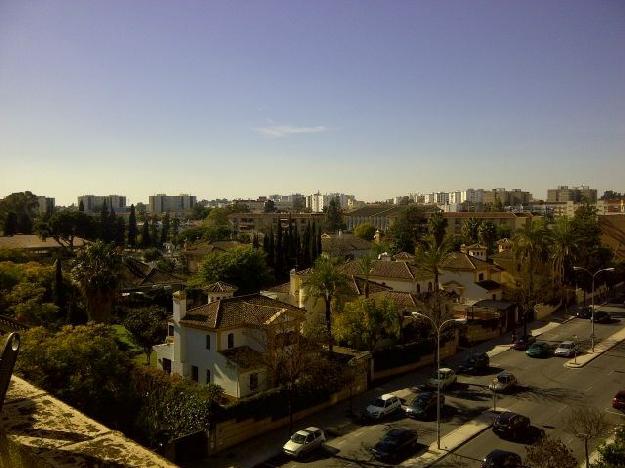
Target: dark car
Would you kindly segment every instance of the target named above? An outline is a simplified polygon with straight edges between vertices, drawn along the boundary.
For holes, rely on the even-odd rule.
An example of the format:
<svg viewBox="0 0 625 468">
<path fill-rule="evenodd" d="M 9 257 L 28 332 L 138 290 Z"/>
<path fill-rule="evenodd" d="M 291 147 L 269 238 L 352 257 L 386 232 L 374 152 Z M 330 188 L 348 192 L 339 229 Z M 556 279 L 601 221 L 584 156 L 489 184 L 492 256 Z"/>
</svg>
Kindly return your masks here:
<svg viewBox="0 0 625 468">
<path fill-rule="evenodd" d="M 434 414 L 436 410 L 436 392 L 423 392 L 416 396 L 412 401 L 412 402 L 405 407 L 405 412 L 407 416 L 415 418 L 425 418 Z M 445 399 L 444 395 L 440 394 L 440 403 L 441 407 L 444 405 Z"/>
<path fill-rule="evenodd" d="M 625 411 L 625 390 L 620 390 L 614 397 L 612 401 L 612 407 L 619 410 L 624 411 Z"/>
<path fill-rule="evenodd" d="M 577 318 L 586 319 L 590 319 L 592 315 L 592 311 L 590 307 L 586 306 L 583 306 L 578 308 L 575 314 Z"/>
<path fill-rule="evenodd" d="M 526 335 L 515 340 L 512 346 L 513 349 L 518 350 L 524 351 L 528 349 L 528 347 L 536 341 L 535 337 L 530 335 Z"/>
<path fill-rule="evenodd" d="M 391 460 L 396 459 L 406 454 L 417 446 L 417 431 L 405 428 L 395 428 L 387 432 L 383 437 L 372 449 L 374 457 L 380 460 Z"/>
<path fill-rule="evenodd" d="M 484 371 L 489 368 L 490 363 L 488 354 L 484 353 L 475 353 L 466 358 L 464 362 L 458 366 L 457 372 L 467 374 L 476 374 Z"/>
<path fill-rule="evenodd" d="M 497 416 L 493 424 L 493 431 L 498 435 L 503 438 L 517 439 L 528 435 L 531 427 L 530 419 L 525 416 L 515 413 L 509 411 L 505 411 Z"/>
<path fill-rule="evenodd" d="M 490 452 L 482 461 L 481 468 L 522 468 L 522 460 L 520 456 L 515 453 L 497 449 Z"/>
<path fill-rule="evenodd" d="M 553 351 L 552 347 L 548 344 L 544 342 L 536 342 L 529 347 L 526 352 L 527 356 L 538 358 L 544 358 L 549 357 L 553 355 Z"/>
<path fill-rule="evenodd" d="M 594 315 L 595 316 L 590 319 L 594 322 L 597 323 L 609 323 L 611 322 L 611 318 L 609 314 L 605 312 L 601 311 L 595 311 Z"/>
</svg>

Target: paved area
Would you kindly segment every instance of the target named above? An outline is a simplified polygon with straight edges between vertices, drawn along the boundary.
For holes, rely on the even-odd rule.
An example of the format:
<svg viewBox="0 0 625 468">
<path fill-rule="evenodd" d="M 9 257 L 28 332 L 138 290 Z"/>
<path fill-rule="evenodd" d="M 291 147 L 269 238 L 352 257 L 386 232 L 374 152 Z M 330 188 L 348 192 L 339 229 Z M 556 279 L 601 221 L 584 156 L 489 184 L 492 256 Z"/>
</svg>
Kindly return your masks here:
<svg viewBox="0 0 625 468">
<path fill-rule="evenodd" d="M 625 379 L 625 345 L 617 346 L 582 369 L 569 369 L 563 366 L 565 360 L 561 358 L 533 359 L 520 352 L 509 349 L 510 335 L 462 352 L 444 362 L 452 367 L 462 361 L 469 351 L 498 351 L 491 354 L 491 368 L 485 376 L 461 376 L 459 384 L 447 392 L 441 427 L 443 438 L 466 425 L 475 424 L 474 420 L 492 407 L 492 396 L 486 387 L 495 374 L 503 369 L 514 372 L 523 386 L 517 393 L 503 397 L 497 403 L 497 407 L 504 406 L 527 415 L 541 427 L 552 427 L 561 436 L 561 431 L 549 421 L 557 421 L 571 404 L 588 400 L 600 403 L 601 410 L 609 410 L 610 399 Z M 408 427 L 418 430 L 420 446 L 412 453 L 406 454 L 405 459 L 423 456 L 436 439 L 435 421 L 416 421 L 399 415 L 377 424 L 365 424 L 349 416 L 349 404 L 344 402 L 297 423 L 297 429 L 313 425 L 326 429 L 328 440 L 324 448 L 299 461 L 293 461 L 280 453 L 280 448 L 289 436 L 286 429 L 271 432 L 244 443 L 244 449 L 232 449 L 195 466 L 227 467 L 277 466 L 294 467 L 298 466 L 321 467 L 388 466 L 372 459 L 370 448 L 392 427 Z M 523 445 L 500 441 L 490 430 L 479 430 L 472 440 L 438 462 L 433 466 L 480 466 L 478 461 L 493 448 L 510 448 L 523 455 Z M 540 333 L 539 341 L 555 344 L 573 337 L 586 338 L 590 332 L 590 321 L 562 316 L 555 317 L 554 324 L 546 322 L 533 324 L 534 334 Z M 390 391 L 403 398 L 411 396 L 410 388 L 425 381 L 433 369 L 428 367 L 376 386 L 354 400 L 353 404 L 355 411 L 362 410 L 373 397 Z M 611 324 L 596 325 L 596 333 L 599 340 L 603 340 L 625 327 L 625 321 L 618 320 Z M 572 440 L 571 445 L 579 453 L 581 446 Z"/>
</svg>

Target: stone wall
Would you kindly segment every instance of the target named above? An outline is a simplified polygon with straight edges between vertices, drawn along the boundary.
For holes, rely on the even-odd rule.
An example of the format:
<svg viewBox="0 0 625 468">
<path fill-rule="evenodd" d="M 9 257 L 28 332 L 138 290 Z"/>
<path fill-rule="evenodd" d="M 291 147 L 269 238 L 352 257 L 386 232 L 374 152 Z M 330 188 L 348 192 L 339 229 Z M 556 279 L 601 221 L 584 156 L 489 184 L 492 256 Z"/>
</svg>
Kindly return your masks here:
<svg viewBox="0 0 625 468">
<path fill-rule="evenodd" d="M 1 415 L 0 432 L 0 467 L 107 466 L 162 467 L 175 467 L 170 462 L 117 432 L 100 424 L 42 390 L 13 375 L 5 400 Z"/>
</svg>

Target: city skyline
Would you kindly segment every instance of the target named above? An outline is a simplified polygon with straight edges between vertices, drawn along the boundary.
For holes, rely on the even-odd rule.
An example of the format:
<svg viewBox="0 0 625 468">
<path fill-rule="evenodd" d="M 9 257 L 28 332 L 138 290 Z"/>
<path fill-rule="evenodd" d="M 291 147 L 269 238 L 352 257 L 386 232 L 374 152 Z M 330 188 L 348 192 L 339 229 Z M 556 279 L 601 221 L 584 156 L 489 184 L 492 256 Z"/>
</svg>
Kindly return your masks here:
<svg viewBox="0 0 625 468">
<path fill-rule="evenodd" d="M 234 2 L 184 2 L 183 6 L 151 2 L 6 2 L 0 4 L 0 189 L 2 195 L 22 190 L 56 197 L 60 203 L 70 203 L 81 193 L 126 193 L 130 202 L 143 201 L 152 193 L 193 193 L 202 198 L 248 198 L 259 194 L 345 190 L 369 202 L 406 193 L 481 187 L 523 188 L 541 199 L 551 186 L 587 184 L 599 190 L 622 190 L 619 170 L 625 151 L 625 29 L 625 6 L 616 2 L 526 2 L 504 5 L 490 1 L 447 4 L 428 2 L 381 4 L 373 2 L 258 2 L 241 8 Z"/>
</svg>

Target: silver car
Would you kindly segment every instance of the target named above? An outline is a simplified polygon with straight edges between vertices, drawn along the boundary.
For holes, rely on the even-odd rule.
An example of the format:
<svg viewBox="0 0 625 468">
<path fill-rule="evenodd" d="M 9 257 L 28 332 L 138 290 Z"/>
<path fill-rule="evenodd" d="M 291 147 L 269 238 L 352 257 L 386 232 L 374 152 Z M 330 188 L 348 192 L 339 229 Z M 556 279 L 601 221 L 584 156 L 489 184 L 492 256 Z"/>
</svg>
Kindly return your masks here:
<svg viewBox="0 0 625 468">
<path fill-rule="evenodd" d="M 324 432 L 320 429 L 315 427 L 309 427 L 309 428 L 297 431 L 296 433 L 292 435 L 288 442 L 283 447 L 283 452 L 288 455 L 297 458 L 304 454 L 309 452 L 321 446 L 326 439 Z"/>
<path fill-rule="evenodd" d="M 516 377 L 512 374 L 506 371 L 501 372 L 494 378 L 489 386 L 489 389 L 496 392 L 504 392 L 512 388 L 518 384 Z"/>
<path fill-rule="evenodd" d="M 555 357 L 556 356 L 569 357 L 573 356 L 577 353 L 579 353 L 579 350 L 576 344 L 572 341 L 563 341 L 556 349 L 554 352 Z"/>
</svg>

